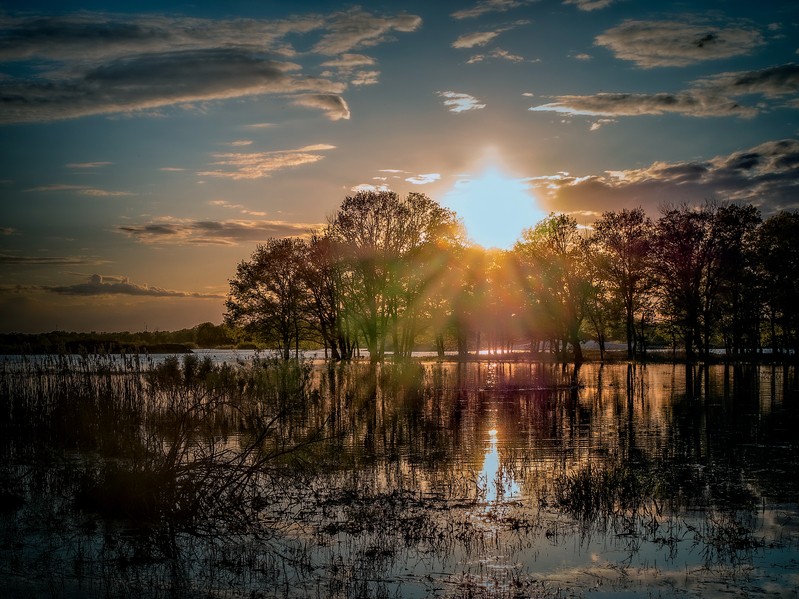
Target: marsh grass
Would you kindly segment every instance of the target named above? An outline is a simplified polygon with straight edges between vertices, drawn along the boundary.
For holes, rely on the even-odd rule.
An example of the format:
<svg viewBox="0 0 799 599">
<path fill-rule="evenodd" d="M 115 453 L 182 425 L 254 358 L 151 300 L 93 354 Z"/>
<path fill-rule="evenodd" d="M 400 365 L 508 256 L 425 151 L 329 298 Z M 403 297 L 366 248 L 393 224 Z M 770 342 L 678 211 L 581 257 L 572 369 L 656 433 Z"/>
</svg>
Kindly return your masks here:
<svg viewBox="0 0 799 599">
<path fill-rule="evenodd" d="M 604 565 L 601 576 L 625 590 L 635 568 L 634 556 L 647 546 L 660 549 L 668 562 L 686 550 L 700 556 L 703 569 L 730 581 L 750 574 L 753 555 L 765 548 L 752 515 L 756 497 L 733 467 L 639 454 L 582 448 L 582 439 L 567 435 L 545 460 L 526 444 L 498 448 L 504 476 L 521 484 L 519 496 L 488 500 L 479 470 L 488 448 L 483 417 L 511 433 L 524 420 L 539 439 L 572 434 L 587 417 L 573 370 L 529 365 L 443 369 L 413 362 L 313 366 L 306 362 L 259 358 L 248 364 L 219 364 L 191 355 L 154 362 L 140 356 L 87 356 L 51 357 L 0 364 L 0 450 L 6 466 L 0 467 L 0 582 L 13 596 L 216 597 L 403 597 L 411 591 L 420 597 L 564 597 L 589 593 L 595 571 L 549 577 L 536 569 L 536 559 L 551 550 L 569 559 L 571 542 L 590 552 L 600 543 L 621 552 L 617 562 Z"/>
</svg>

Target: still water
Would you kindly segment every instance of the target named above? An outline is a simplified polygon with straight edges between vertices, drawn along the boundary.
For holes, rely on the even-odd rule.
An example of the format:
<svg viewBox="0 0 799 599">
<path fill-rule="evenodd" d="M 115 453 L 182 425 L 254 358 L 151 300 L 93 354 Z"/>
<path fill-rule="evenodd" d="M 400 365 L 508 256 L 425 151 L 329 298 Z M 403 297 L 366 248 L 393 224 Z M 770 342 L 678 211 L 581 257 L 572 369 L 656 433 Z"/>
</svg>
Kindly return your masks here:
<svg viewBox="0 0 799 599">
<path fill-rule="evenodd" d="M 662 364 L 561 365 L 517 362 L 418 362 L 408 365 L 329 365 L 315 361 L 307 382 L 312 400 L 284 423 L 283 434 L 297 439 L 311 429 L 322 431 L 320 438 L 287 461 L 288 476 L 272 479 L 271 500 L 258 508 L 258 531 L 237 537 L 181 535 L 171 554 L 147 552 L 124 536 L 132 523 L 109 521 L 59 499 L 60 510 L 43 510 L 29 494 L 23 507 L 3 510 L 0 585 L 20 596 L 37 596 L 46 589 L 54 596 L 106 595 L 308 597 L 799 597 L 799 395 L 796 369 L 782 366 L 693 366 Z M 247 433 L 232 427 L 216 439 L 227 447 L 243 446 Z M 36 513 L 52 519 L 48 525 L 29 521 Z M 7 460 L 25 453 L 5 446 Z M 219 362 L 242 360 L 241 356 L 213 357 Z M 90 454 L 79 450 L 71 453 L 73 461 Z"/>
</svg>

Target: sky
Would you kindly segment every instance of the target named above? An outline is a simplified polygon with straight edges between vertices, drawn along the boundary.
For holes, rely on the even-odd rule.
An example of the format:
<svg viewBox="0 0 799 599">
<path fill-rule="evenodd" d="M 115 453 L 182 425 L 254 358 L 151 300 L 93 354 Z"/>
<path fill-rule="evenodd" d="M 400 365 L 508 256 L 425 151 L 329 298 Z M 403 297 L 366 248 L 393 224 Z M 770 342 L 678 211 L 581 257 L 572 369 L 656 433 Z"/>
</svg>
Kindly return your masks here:
<svg viewBox="0 0 799 599">
<path fill-rule="evenodd" d="M 198 0 L 194 2 L 25 1 L 0 3 L 0 332 L 172 330 L 222 320 L 226 293 L 238 263 L 269 237 L 301 236 L 328 221 L 345 197 L 363 189 L 422 192 L 458 213 L 473 241 L 487 247 L 510 247 L 523 231 L 551 212 L 570 214 L 587 227 L 604 211 L 642 207 L 655 219 L 664 206 L 713 200 L 755 203 L 764 216 L 799 207 L 799 5 L 795 2 L 564 0 L 381 1 L 356 4 L 314 1 Z"/>
</svg>

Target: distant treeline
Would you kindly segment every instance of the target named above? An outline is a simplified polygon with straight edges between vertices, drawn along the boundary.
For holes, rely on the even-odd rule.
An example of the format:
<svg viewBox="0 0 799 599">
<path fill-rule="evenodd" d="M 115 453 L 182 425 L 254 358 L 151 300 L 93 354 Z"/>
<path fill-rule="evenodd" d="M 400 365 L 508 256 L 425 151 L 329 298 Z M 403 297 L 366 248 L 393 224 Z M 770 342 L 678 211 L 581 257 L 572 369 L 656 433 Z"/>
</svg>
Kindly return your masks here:
<svg viewBox="0 0 799 599">
<path fill-rule="evenodd" d="M 288 356 L 309 342 L 324 346 L 334 360 L 351 358 L 358 347 L 368 350 L 373 361 L 381 361 L 388 350 L 403 358 L 422 345 L 460 354 L 523 348 L 536 355 L 546 351 L 581 362 L 581 341 L 595 340 L 603 356 L 607 340 L 624 341 L 629 358 L 643 357 L 653 344 L 672 348 L 687 359 L 709 358 L 714 348 L 731 357 L 752 356 L 767 348 L 775 357 L 796 356 L 799 349 L 799 213 L 782 211 L 763 220 L 756 206 L 714 203 L 665 207 L 656 221 L 639 209 L 604 212 L 590 228 L 581 228 L 570 215 L 554 214 L 524 231 L 511 251 L 487 250 L 469 243 L 456 215 L 422 194 L 413 193 L 403 198 L 392 192 L 361 192 L 346 198 L 325 227 L 308 238 L 270 239 L 239 265 L 231 284 L 225 321 Z"/>
<path fill-rule="evenodd" d="M 122 351 L 129 352 L 180 352 L 198 348 L 243 347 L 256 347 L 241 331 L 236 331 L 225 325 L 216 325 L 206 322 L 192 328 L 173 331 L 133 332 L 117 332 L 111 333 L 91 332 L 83 333 L 60 331 L 37 334 L 26 334 L 18 333 L 0 334 L 0 353 L 13 354 L 104 352 L 113 353 Z"/>
</svg>

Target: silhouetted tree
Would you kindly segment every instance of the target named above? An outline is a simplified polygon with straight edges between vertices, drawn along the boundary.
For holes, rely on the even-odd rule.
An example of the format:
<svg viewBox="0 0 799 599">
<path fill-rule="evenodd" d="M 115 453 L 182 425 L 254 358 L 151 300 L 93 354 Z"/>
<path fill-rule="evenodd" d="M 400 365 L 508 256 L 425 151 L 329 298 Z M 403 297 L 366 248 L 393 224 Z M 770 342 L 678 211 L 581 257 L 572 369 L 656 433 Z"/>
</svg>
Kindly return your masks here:
<svg viewBox="0 0 799 599">
<path fill-rule="evenodd" d="M 395 352 L 401 356 L 408 356 L 414 345 L 425 290 L 430 283 L 430 272 L 422 268 L 422 259 L 441 238 L 458 235 L 458 222 L 453 212 L 442 207 L 422 194 L 412 193 L 403 199 L 393 192 L 361 192 L 347 197 L 330 221 L 329 229 L 331 238 L 337 242 L 343 262 L 342 287 L 347 307 L 362 336 L 373 362 L 383 360 L 388 335 L 392 337 Z"/>
<path fill-rule="evenodd" d="M 624 326 L 628 357 L 633 358 L 636 354 L 636 314 L 641 312 L 646 306 L 646 296 L 651 289 L 651 280 L 650 261 L 654 229 L 651 221 L 640 207 L 636 209 L 604 212 L 594 224 L 594 234 L 592 238 L 592 257 L 598 271 L 597 277 L 606 283 L 608 289 L 623 308 L 624 318 Z"/>
<path fill-rule="evenodd" d="M 714 234 L 718 245 L 719 293 L 714 320 L 719 323 L 721 336 L 728 354 L 738 354 L 744 351 L 754 352 L 758 349 L 762 302 L 761 298 L 762 288 L 758 280 L 756 249 L 756 239 L 757 229 L 761 222 L 759 211 L 752 205 L 739 205 L 730 204 L 719 206 L 715 214 Z"/>
<path fill-rule="evenodd" d="M 301 272 L 309 297 L 309 310 L 311 317 L 311 325 L 317 329 L 326 350 L 330 350 L 332 359 L 337 360 L 351 359 L 355 346 L 355 339 L 345 305 L 338 248 L 326 230 L 312 235 L 306 247 L 305 258 L 301 265 Z"/>
<path fill-rule="evenodd" d="M 575 363 L 581 363 L 583 358 L 580 342 L 580 327 L 586 315 L 586 306 L 590 293 L 590 281 L 587 266 L 587 242 L 580 233 L 575 218 L 561 214 L 551 214 L 534 227 L 523 231 L 521 240 L 513 247 L 520 260 L 528 267 L 527 274 L 528 288 L 537 303 L 542 307 L 542 311 L 559 330 L 561 339 L 572 346 Z"/>
<path fill-rule="evenodd" d="M 238 266 L 235 277 L 230 280 L 230 291 L 226 303 L 225 323 L 240 327 L 280 349 L 284 359 L 289 360 L 292 345 L 297 355 L 304 325 L 307 289 L 302 274 L 302 266 L 306 253 L 306 246 L 302 240 L 294 238 L 271 239 L 256 248 L 249 261 L 242 261 Z"/>
<path fill-rule="evenodd" d="M 781 212 L 770 217 L 763 222 L 757 234 L 757 253 L 764 290 L 764 302 L 769 325 L 770 344 L 775 352 L 781 352 L 787 349 L 792 349 L 795 357 L 799 355 L 799 212 Z"/>
</svg>

